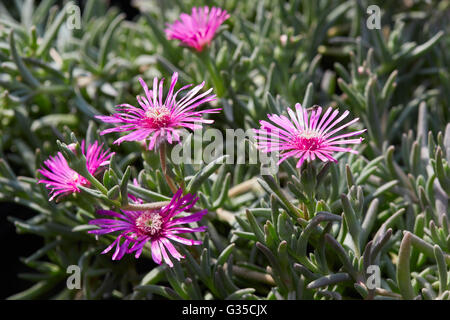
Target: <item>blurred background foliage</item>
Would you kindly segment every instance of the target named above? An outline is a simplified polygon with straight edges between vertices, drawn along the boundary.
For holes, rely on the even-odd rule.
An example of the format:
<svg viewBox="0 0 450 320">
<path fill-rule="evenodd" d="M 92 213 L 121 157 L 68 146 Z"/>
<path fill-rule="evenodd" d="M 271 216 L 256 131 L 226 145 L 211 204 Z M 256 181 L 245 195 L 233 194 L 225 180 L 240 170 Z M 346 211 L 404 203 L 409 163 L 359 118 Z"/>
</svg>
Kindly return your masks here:
<svg viewBox="0 0 450 320">
<path fill-rule="evenodd" d="M 450 232 L 448 199 L 450 195 L 450 71 L 449 1 L 404 0 L 400 1 L 328 0 L 224 1 L 132 1 L 132 9 L 112 5 L 107 1 L 80 1 L 80 29 L 68 29 L 74 3 L 51 0 L 0 1 L 0 200 L 8 206 L 19 204 L 1 224 L 13 223 L 18 234 L 34 235 L 26 240 L 43 245 L 21 261 L 29 270 L 18 275 L 31 286 L 10 298 L 101 299 L 187 299 L 449 299 Z M 148 201 L 166 200 L 171 194 L 159 171 L 158 157 L 131 142 L 112 147 L 113 136 L 98 137 L 98 128 L 104 126 L 92 116 L 111 113 L 119 102 L 133 104 L 140 91 L 138 76 L 150 81 L 155 76 L 168 78 L 177 70 L 182 84 L 205 82 L 216 90 L 223 113 L 213 116 L 215 129 L 255 128 L 268 113 L 281 113 L 298 101 L 304 106 L 336 106 L 361 119 L 361 127 L 368 129 L 359 155 L 342 155 L 338 164 L 309 164 L 296 171 L 294 162 L 284 162 L 276 176 L 259 176 L 259 165 L 222 164 L 171 166 L 174 179 L 200 195 L 200 205 L 210 212 L 205 222 L 209 230 L 203 246 L 185 249 L 186 259 L 172 269 L 154 264 L 151 259 L 128 257 L 117 263 L 99 254 L 111 238 L 97 241 L 87 233 L 87 223 L 94 215 L 93 201 L 106 207 L 114 205 L 118 194 L 82 193 L 57 204 L 49 202 L 44 186 L 36 184 L 37 170 L 45 159 L 78 139 L 106 141 L 116 154 L 102 181 L 107 190 L 129 191 Z M 205 56 L 165 39 L 164 26 L 196 5 L 218 6 L 231 13 Z M 82 267 L 82 290 L 66 289 L 67 267 L 74 264 Z M 381 287 L 373 290 L 367 287 L 367 266 L 376 264 L 381 267 Z M 367 29 L 368 5 L 381 7 L 381 29 Z M 128 185 L 131 178 L 138 178 L 141 188 Z M 10 251 L 24 253 L 22 241 Z M 231 156 L 249 156 L 240 151 Z M 23 209 L 33 212 L 24 217 Z"/>
</svg>

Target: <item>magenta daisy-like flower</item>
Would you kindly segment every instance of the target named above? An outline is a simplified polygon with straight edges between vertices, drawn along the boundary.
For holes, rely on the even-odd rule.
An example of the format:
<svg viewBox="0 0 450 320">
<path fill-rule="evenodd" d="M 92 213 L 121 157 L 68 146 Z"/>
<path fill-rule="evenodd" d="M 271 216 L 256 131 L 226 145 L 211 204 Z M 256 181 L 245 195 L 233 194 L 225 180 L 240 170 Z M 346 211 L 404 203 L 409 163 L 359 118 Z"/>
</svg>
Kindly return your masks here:
<svg viewBox="0 0 450 320">
<path fill-rule="evenodd" d="M 168 24 L 165 32 L 169 40 L 176 39 L 180 40 L 184 44 L 195 49 L 200 52 L 205 46 L 209 45 L 214 37 L 217 30 L 224 21 L 229 18 L 227 11 L 213 6 L 210 10 L 206 5 L 205 7 L 193 7 L 191 15 L 184 13 L 180 14 L 180 20 L 175 21 L 172 25 Z"/>
<path fill-rule="evenodd" d="M 216 100 L 215 95 L 210 95 L 212 88 L 203 93 L 198 94 L 206 82 L 196 86 L 185 94 L 182 98 L 177 101 L 177 97 L 180 92 L 192 86 L 192 84 L 184 86 L 174 93 L 174 88 L 178 79 L 178 73 L 175 72 L 172 77 L 172 81 L 166 98 L 163 103 L 163 79 L 158 83 L 158 78 L 154 78 L 152 91 L 150 90 L 142 78 L 138 78 L 145 92 L 145 97 L 141 96 L 137 96 L 137 100 L 141 108 L 126 104 L 118 105 L 117 113 L 110 116 L 97 116 L 97 118 L 107 123 L 118 124 L 116 127 L 101 131 L 102 135 L 113 132 L 132 132 L 114 141 L 114 143 L 119 144 L 124 141 L 134 141 L 149 140 L 148 147 L 150 150 L 157 147 L 161 141 L 166 141 L 171 144 L 173 141 L 180 142 L 180 137 L 179 130 L 185 128 L 193 130 L 202 128 L 202 123 L 210 124 L 215 121 L 202 118 L 203 114 L 220 112 L 221 108 L 201 110 L 196 110 L 200 105 L 212 101 Z"/>
<path fill-rule="evenodd" d="M 342 152 L 359 153 L 349 147 L 343 147 L 339 145 L 352 144 L 360 144 L 364 138 L 346 139 L 350 137 L 360 135 L 367 129 L 336 135 L 341 130 L 357 122 L 360 118 L 356 118 L 336 128 L 334 127 L 349 115 L 349 111 L 345 111 L 342 115 L 338 117 L 339 110 L 333 110 L 330 106 L 322 116 L 322 108 L 318 107 L 309 112 L 298 103 L 295 106 L 295 112 L 289 108 L 287 109 L 289 117 L 282 115 L 271 114 L 267 116 L 272 123 L 262 120 L 260 129 L 255 129 L 258 148 L 264 152 L 280 152 L 281 157 L 278 164 L 290 157 L 298 158 L 297 167 L 301 167 L 302 164 L 306 159 L 313 160 L 317 158 L 325 162 L 329 161 L 338 162 L 333 156 L 333 152 Z"/>
<path fill-rule="evenodd" d="M 183 196 L 180 188 L 175 194 L 169 204 L 161 209 L 141 211 L 128 211 L 124 210 L 120 213 L 114 211 L 102 210 L 97 211 L 98 214 L 114 217 L 111 219 L 101 219 L 91 220 L 89 224 L 97 225 L 101 229 L 91 230 L 87 232 L 97 235 L 101 235 L 116 232 L 120 232 L 117 238 L 101 253 L 104 254 L 116 247 L 111 259 L 116 260 L 120 260 L 125 254 L 135 252 L 135 257 L 139 258 L 146 244 L 150 243 L 151 252 L 153 260 L 158 264 L 164 262 L 172 268 L 173 264 L 171 257 L 178 260 L 185 257 L 180 254 L 172 243 L 172 241 L 187 245 L 199 245 L 203 241 L 187 239 L 178 235 L 180 234 L 206 231 L 206 226 L 202 226 L 193 228 L 181 225 L 199 221 L 207 213 L 206 209 L 192 214 L 177 218 L 174 217 L 188 210 L 194 206 L 199 197 L 189 194 Z"/>
<path fill-rule="evenodd" d="M 50 156 L 44 163 L 45 166 L 37 170 L 40 174 L 47 178 L 39 180 L 38 183 L 44 183 L 47 189 L 50 190 L 50 197 L 49 201 L 60 195 L 62 196 L 76 192 L 80 192 L 79 186 L 88 186 L 90 185 L 89 181 L 74 170 L 70 168 L 66 160 L 60 151 L 55 157 Z M 83 139 L 81 146 L 82 152 L 86 159 L 87 171 L 93 175 L 97 174 L 100 168 L 108 164 L 112 154 L 109 149 L 103 150 L 103 144 L 100 144 L 96 141 L 88 146 L 86 151 L 85 146 L 85 142 Z"/>
</svg>

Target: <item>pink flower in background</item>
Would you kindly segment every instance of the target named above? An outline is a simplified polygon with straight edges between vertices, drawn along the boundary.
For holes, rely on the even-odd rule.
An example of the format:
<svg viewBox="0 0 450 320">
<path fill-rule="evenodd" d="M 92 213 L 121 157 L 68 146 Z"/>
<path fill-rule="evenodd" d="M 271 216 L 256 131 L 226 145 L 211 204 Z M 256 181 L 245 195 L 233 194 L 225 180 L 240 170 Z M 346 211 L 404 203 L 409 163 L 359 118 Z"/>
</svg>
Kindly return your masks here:
<svg viewBox="0 0 450 320">
<path fill-rule="evenodd" d="M 97 116 L 97 118 L 107 123 L 119 124 L 118 126 L 101 131 L 102 135 L 113 132 L 132 132 L 114 141 L 114 143 L 119 144 L 124 141 L 139 141 L 149 139 L 148 149 L 158 148 L 159 143 L 166 140 L 171 145 L 173 141 L 180 142 L 180 137 L 179 130 L 183 128 L 187 128 L 192 130 L 201 129 L 203 122 L 209 124 L 215 122 L 211 120 L 202 119 L 202 114 L 213 113 L 218 113 L 222 108 L 200 110 L 196 110 L 200 105 L 212 101 L 216 100 L 215 95 L 209 95 L 212 89 L 198 95 L 199 91 L 204 87 L 204 82 L 196 86 L 185 94 L 182 98 L 177 101 L 177 97 L 180 92 L 192 86 L 192 84 L 183 87 L 174 93 L 174 88 L 178 79 L 178 73 L 175 72 L 172 77 L 172 81 L 166 98 L 163 103 L 163 79 L 158 83 L 158 78 L 155 77 L 153 83 L 153 89 L 149 90 L 147 85 L 142 78 L 138 78 L 145 92 L 145 97 L 137 96 L 137 100 L 141 108 L 126 104 L 119 105 L 116 113 L 111 116 Z"/>
<path fill-rule="evenodd" d="M 100 210 L 96 213 L 113 217 L 110 219 L 101 219 L 91 220 L 89 224 L 98 225 L 100 229 L 87 231 L 92 234 L 101 235 L 118 231 L 120 233 L 110 246 L 107 247 L 101 254 L 105 254 L 115 247 L 112 257 L 113 260 L 120 260 L 125 254 L 135 252 L 135 257 L 139 258 L 146 244 L 150 243 L 151 251 L 153 260 L 158 264 L 164 262 L 172 268 L 173 264 L 171 257 L 179 260 L 184 257 L 177 250 L 172 243 L 172 241 L 178 242 L 185 245 L 199 245 L 203 241 L 187 239 L 179 236 L 179 234 L 187 233 L 202 232 L 206 231 L 206 226 L 192 228 L 180 225 L 199 221 L 207 213 L 207 209 L 178 218 L 173 218 L 181 213 L 190 209 L 194 206 L 199 197 L 189 194 L 182 196 L 182 189 L 179 189 L 173 197 L 169 204 L 161 209 L 141 211 L 131 211 L 121 210 L 121 213 L 105 210 Z"/>
<path fill-rule="evenodd" d="M 358 121 L 359 117 L 336 128 L 333 128 L 344 119 L 350 113 L 346 110 L 338 119 L 339 110 L 334 110 L 330 107 L 322 116 L 322 107 L 312 110 L 309 115 L 307 110 L 297 103 L 295 106 L 296 112 L 288 108 L 288 112 L 289 118 L 283 115 L 267 115 L 272 124 L 266 121 L 260 121 L 261 126 L 259 130 L 255 129 L 258 148 L 265 152 L 279 151 L 281 155 L 281 159 L 277 162 L 279 164 L 290 157 L 298 158 L 297 167 L 300 167 L 306 159 L 313 160 L 317 157 L 322 161 L 329 161 L 338 162 L 333 156 L 333 152 L 343 152 L 358 153 L 351 148 L 338 146 L 344 144 L 360 144 L 363 140 L 362 138 L 350 139 L 343 139 L 362 134 L 367 129 L 336 135 L 336 133 Z"/>
<path fill-rule="evenodd" d="M 227 12 L 220 8 L 213 7 L 210 9 L 207 6 L 203 7 L 193 7 L 191 15 L 184 13 L 180 14 L 180 20 L 175 21 L 172 25 L 168 24 L 165 32 L 169 40 L 176 39 L 180 40 L 184 44 L 197 50 L 198 51 L 202 51 L 204 47 L 210 44 L 215 35 L 216 31 L 219 27 L 229 16 Z"/>
<path fill-rule="evenodd" d="M 131 202 L 141 204 L 145 202 L 141 199 L 137 197 L 130 193 L 128 193 L 128 197 Z M 135 177 L 133 180 L 133 185 L 138 187 L 140 186 L 137 179 Z"/>
<path fill-rule="evenodd" d="M 66 160 L 60 151 L 55 157 L 50 156 L 44 163 L 45 166 L 37 170 L 40 174 L 47 178 L 39 180 L 38 183 L 44 183 L 47 189 L 49 189 L 51 197 L 49 201 L 53 200 L 57 196 L 62 195 L 62 196 L 76 192 L 80 192 L 79 186 L 89 186 L 89 181 L 74 170 L 70 168 Z M 102 150 L 103 144 L 99 145 L 97 141 L 89 145 L 85 153 L 85 142 L 83 139 L 81 146 L 82 152 L 86 159 L 87 170 L 93 175 L 98 174 L 98 169 L 105 165 L 109 164 L 109 159 L 112 154 L 109 150 Z"/>
</svg>

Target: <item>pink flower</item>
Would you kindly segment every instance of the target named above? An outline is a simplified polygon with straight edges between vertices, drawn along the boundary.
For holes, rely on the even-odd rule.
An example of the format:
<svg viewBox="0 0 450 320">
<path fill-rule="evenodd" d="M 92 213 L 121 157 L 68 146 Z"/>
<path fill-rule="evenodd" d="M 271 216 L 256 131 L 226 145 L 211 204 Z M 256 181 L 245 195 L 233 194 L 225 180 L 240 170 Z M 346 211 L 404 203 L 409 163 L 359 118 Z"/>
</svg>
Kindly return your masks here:
<svg viewBox="0 0 450 320">
<path fill-rule="evenodd" d="M 350 113 L 346 111 L 339 117 L 335 119 L 339 113 L 339 110 L 333 110 L 330 106 L 321 118 L 322 110 L 321 106 L 309 113 L 298 103 L 295 105 L 296 113 L 289 108 L 287 109 L 289 118 L 283 115 L 268 115 L 268 117 L 274 124 L 264 121 L 260 121 L 261 126 L 259 130 L 255 129 L 258 148 L 264 152 L 279 151 L 282 156 L 278 163 L 279 164 L 290 157 L 300 158 L 297 163 L 297 168 L 301 166 L 305 159 L 314 160 L 317 156 L 322 162 L 330 161 L 337 162 L 337 160 L 332 156 L 334 152 L 342 152 L 359 153 L 351 148 L 338 146 L 344 144 L 358 144 L 362 142 L 364 138 L 350 139 L 342 139 L 362 134 L 367 129 L 336 135 L 336 133 L 358 121 L 359 117 L 336 128 L 333 128 L 344 119 Z"/>
<path fill-rule="evenodd" d="M 171 257 L 178 260 L 185 257 L 180 254 L 172 243 L 172 241 L 187 245 L 199 245 L 203 241 L 187 239 L 179 236 L 179 234 L 187 233 L 202 232 L 206 231 L 206 226 L 202 226 L 193 228 L 180 225 L 199 221 L 207 213 L 207 209 L 179 218 L 174 218 L 179 214 L 192 208 L 195 204 L 199 197 L 189 194 L 182 196 L 182 189 L 179 189 L 175 194 L 168 205 L 158 210 L 134 211 L 129 211 L 121 210 L 121 213 L 105 210 L 100 210 L 96 213 L 113 217 L 110 219 L 101 219 L 91 220 L 89 224 L 98 225 L 100 229 L 87 231 L 92 234 L 101 235 L 116 232 L 120 232 L 116 239 L 101 254 L 105 254 L 115 247 L 115 250 L 112 256 L 112 260 L 120 260 L 125 254 L 135 252 L 135 258 L 139 258 L 146 244 L 150 243 L 151 252 L 153 260 L 158 264 L 164 262 L 172 268 L 173 264 Z"/>
<path fill-rule="evenodd" d="M 141 204 L 145 202 L 142 199 L 138 198 L 130 193 L 128 193 L 128 197 L 131 202 Z M 134 186 L 138 186 L 138 187 L 140 186 L 137 179 L 135 177 L 133 180 L 133 184 Z"/>
<path fill-rule="evenodd" d="M 141 108 L 126 104 L 117 105 L 119 112 L 109 116 L 97 116 L 97 118 L 107 123 L 121 124 L 116 127 L 104 130 L 99 134 L 103 135 L 112 132 L 122 132 L 133 131 L 117 140 L 113 143 L 119 144 L 124 141 L 139 141 L 149 139 L 148 149 L 156 149 L 160 142 L 167 140 L 171 145 L 173 141 L 180 141 L 179 129 L 186 128 L 193 130 L 202 128 L 201 123 L 205 123 L 209 124 L 215 122 L 211 120 L 202 119 L 202 114 L 219 112 L 221 108 L 201 110 L 195 110 L 201 104 L 216 100 L 214 95 L 209 95 L 212 89 L 198 95 L 196 94 L 204 87 L 205 81 L 188 91 L 182 99 L 176 100 L 179 93 L 193 85 L 186 85 L 174 93 L 174 88 L 178 78 L 178 73 L 175 72 L 172 77 L 171 86 L 164 102 L 163 101 L 163 85 L 164 79 L 161 79 L 158 87 L 158 78 L 155 77 L 153 83 L 153 90 L 149 90 L 147 85 L 142 78 L 138 78 L 145 92 L 146 97 L 137 96 L 137 100 Z"/>
<path fill-rule="evenodd" d="M 80 192 L 79 186 L 88 186 L 90 185 L 89 181 L 74 170 L 70 168 L 66 160 L 60 151 L 55 157 L 50 156 L 44 163 L 45 166 L 37 171 L 48 179 L 40 179 L 37 183 L 45 183 L 46 188 L 50 190 L 51 197 L 49 201 L 53 200 L 56 196 L 60 195 L 64 196 L 76 192 Z M 100 167 L 107 165 L 112 154 L 109 150 L 102 150 L 103 144 L 99 145 L 97 141 L 89 145 L 85 153 L 85 142 L 83 139 L 81 146 L 82 152 L 86 159 L 87 170 L 93 175 L 97 174 Z"/>
<path fill-rule="evenodd" d="M 165 32 L 169 40 L 176 39 L 180 40 L 184 44 L 193 48 L 200 52 L 205 46 L 210 44 L 215 35 L 216 31 L 225 20 L 229 18 L 228 13 L 220 8 L 212 7 L 211 10 L 206 6 L 204 7 L 192 8 L 191 16 L 183 12 L 180 16 L 180 20 L 175 21 L 172 25 L 168 24 Z"/>
</svg>

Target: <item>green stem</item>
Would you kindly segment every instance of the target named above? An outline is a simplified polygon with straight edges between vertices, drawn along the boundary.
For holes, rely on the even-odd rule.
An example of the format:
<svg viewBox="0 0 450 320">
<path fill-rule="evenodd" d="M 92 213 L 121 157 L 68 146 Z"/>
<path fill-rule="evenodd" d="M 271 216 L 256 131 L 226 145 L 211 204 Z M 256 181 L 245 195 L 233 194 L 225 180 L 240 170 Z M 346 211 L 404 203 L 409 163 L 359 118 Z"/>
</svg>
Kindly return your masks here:
<svg viewBox="0 0 450 320">
<path fill-rule="evenodd" d="M 177 192 L 177 189 L 173 181 L 167 172 L 166 153 L 166 146 L 164 142 L 162 143 L 161 144 L 159 149 L 160 153 L 160 160 L 162 171 L 162 172 L 169 187 L 174 194 Z"/>
<path fill-rule="evenodd" d="M 249 191 L 256 190 L 260 188 L 259 184 L 257 183 L 257 179 L 258 178 L 254 177 L 241 183 L 229 189 L 228 194 L 228 198 L 232 198 L 245 193 Z"/>
<path fill-rule="evenodd" d="M 233 265 L 232 268 L 233 273 L 245 279 L 250 279 L 254 281 L 266 284 L 270 286 L 274 286 L 276 285 L 274 280 L 272 276 L 266 273 L 262 273 L 257 271 L 249 270 L 248 269 Z"/>
<path fill-rule="evenodd" d="M 129 204 L 121 208 L 124 210 L 133 211 L 142 211 L 159 209 L 171 203 L 169 202 L 171 201 L 160 201 L 162 202 L 158 202 L 139 204 Z"/>
<path fill-rule="evenodd" d="M 95 177 L 86 170 L 85 176 L 88 181 L 100 191 L 104 194 L 106 195 L 108 192 L 107 188 L 103 186 L 103 184 L 98 181 Z"/>
<path fill-rule="evenodd" d="M 203 63 L 205 63 L 211 78 L 212 83 L 215 89 L 216 93 L 219 98 L 223 97 L 225 93 L 225 86 L 221 77 L 212 58 L 209 54 L 209 52 L 206 48 L 204 51 L 200 52 L 199 56 Z"/>
</svg>

